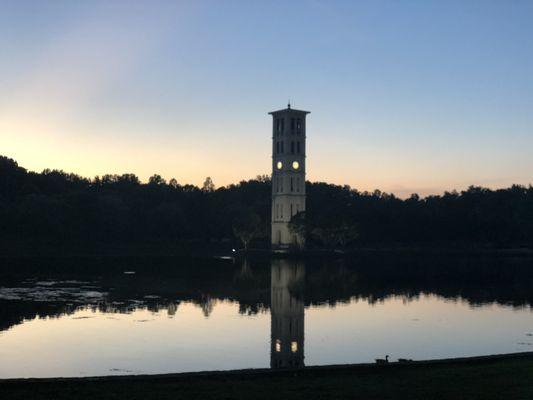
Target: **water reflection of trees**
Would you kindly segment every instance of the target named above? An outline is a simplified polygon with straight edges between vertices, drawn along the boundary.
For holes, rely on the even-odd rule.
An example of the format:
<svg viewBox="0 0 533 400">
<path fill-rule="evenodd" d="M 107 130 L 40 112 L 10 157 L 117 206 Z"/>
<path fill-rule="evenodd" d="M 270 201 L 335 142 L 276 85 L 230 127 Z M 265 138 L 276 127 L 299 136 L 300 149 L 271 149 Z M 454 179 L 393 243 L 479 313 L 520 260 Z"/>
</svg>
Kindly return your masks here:
<svg viewBox="0 0 533 400">
<path fill-rule="evenodd" d="M 433 294 L 452 301 L 463 300 L 475 306 L 492 303 L 515 307 L 529 307 L 533 302 L 533 260 L 529 258 L 424 255 L 394 255 L 375 254 L 339 260 L 305 260 L 306 273 L 305 280 L 289 287 L 292 297 L 304 299 L 306 306 L 335 305 L 356 299 L 376 303 L 397 295 L 408 302 L 426 294 Z M 50 277 L 81 280 L 89 278 L 95 283 L 97 289 L 108 294 L 101 299 L 72 302 L 68 299 L 57 301 L 0 300 L 0 330 L 4 330 L 26 320 L 69 315 L 81 309 L 110 313 L 129 313 L 141 309 L 156 313 L 165 312 L 171 317 L 177 313 L 182 302 L 194 303 L 208 318 L 217 301 L 228 301 L 237 303 L 241 314 L 248 316 L 270 310 L 271 261 L 267 259 L 245 262 L 212 261 L 182 265 L 173 260 L 136 266 L 137 274 L 124 276 L 125 266 L 115 263 L 106 269 L 100 266 L 97 274 L 91 275 L 85 268 L 82 272 L 70 269 L 68 273 L 57 268 L 50 273 Z M 15 287 L 28 278 L 35 276 L 31 269 L 17 269 L 17 276 L 8 278 L 7 272 L 0 272 L 0 286 Z"/>
<path fill-rule="evenodd" d="M 461 299 L 475 306 L 493 303 L 515 307 L 530 306 L 533 302 L 533 258 L 441 256 L 404 256 L 400 257 L 380 256 L 362 257 L 355 259 L 322 263 L 309 276 L 306 286 L 306 299 L 312 299 L 309 303 L 334 305 L 338 302 L 345 302 L 351 299 L 359 299 L 374 303 L 393 296 L 400 296 L 407 300 L 415 299 L 424 294 L 432 294 L 451 300 Z"/>
<path fill-rule="evenodd" d="M 0 301 L 0 331 L 8 329 L 15 325 L 20 324 L 27 320 L 32 320 L 36 318 L 54 318 L 73 313 L 78 308 L 71 305 L 54 303 L 46 303 L 15 300 L 11 300 L 7 301 Z"/>
</svg>

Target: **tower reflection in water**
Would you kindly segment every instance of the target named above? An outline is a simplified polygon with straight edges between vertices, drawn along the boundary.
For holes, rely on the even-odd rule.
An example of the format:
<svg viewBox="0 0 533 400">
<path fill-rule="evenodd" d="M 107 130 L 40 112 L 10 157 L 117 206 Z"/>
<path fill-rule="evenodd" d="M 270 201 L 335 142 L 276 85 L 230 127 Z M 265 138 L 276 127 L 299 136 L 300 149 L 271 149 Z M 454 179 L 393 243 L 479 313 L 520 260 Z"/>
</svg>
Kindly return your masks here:
<svg viewBox="0 0 533 400">
<path fill-rule="evenodd" d="M 279 259 L 272 261 L 271 272 L 271 368 L 299 368 L 304 366 L 304 310 L 303 287 L 305 279 L 305 264 L 301 261 Z"/>
</svg>

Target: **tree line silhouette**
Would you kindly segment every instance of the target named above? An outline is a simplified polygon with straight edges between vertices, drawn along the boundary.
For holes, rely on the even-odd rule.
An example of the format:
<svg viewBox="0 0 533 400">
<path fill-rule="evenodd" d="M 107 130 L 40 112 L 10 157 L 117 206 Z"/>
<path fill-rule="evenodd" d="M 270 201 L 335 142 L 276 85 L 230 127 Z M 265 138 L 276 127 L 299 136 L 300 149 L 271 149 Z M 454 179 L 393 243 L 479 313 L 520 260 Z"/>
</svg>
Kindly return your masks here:
<svg viewBox="0 0 533 400">
<path fill-rule="evenodd" d="M 40 173 L 27 171 L 10 158 L 0 156 L 0 237 L 4 243 L 33 242 L 132 244 L 143 242 L 187 244 L 224 243 L 236 245 L 240 242 L 255 247 L 269 247 L 271 200 L 271 183 L 268 175 L 219 188 L 208 178 L 202 187 L 179 184 L 174 178 L 167 182 L 160 175 L 154 175 L 144 184 L 134 174 L 106 175 L 90 179 L 58 170 L 47 169 Z M 467 190 L 422 198 L 415 194 L 405 200 L 379 191 L 361 192 L 347 186 L 307 182 L 307 212 L 293 217 L 291 228 L 304 234 L 310 247 L 450 246 L 503 248 L 510 247 L 533 247 L 533 188 L 516 185 L 506 189 L 494 190 L 472 186 Z"/>
</svg>

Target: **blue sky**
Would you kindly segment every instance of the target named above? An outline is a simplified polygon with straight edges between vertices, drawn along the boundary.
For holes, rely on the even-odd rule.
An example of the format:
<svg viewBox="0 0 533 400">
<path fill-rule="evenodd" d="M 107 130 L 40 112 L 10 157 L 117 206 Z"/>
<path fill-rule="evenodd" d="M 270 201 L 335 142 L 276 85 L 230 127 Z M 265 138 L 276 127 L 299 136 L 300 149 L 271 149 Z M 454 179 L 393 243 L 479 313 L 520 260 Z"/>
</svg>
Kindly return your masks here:
<svg viewBox="0 0 533 400">
<path fill-rule="evenodd" d="M 379 189 L 405 196 L 413 192 L 429 194 L 476 185 L 503 187 L 513 183 L 528 184 L 533 181 L 533 2 L 521 1 L 173 1 L 91 1 L 2 1 L 0 20 L 0 153 L 12 157 L 29 169 L 59 168 L 89 176 L 106 173 L 134 172 L 144 180 L 154 172 L 182 182 L 199 184 L 209 175 L 219 186 L 269 172 L 271 120 L 267 112 L 284 107 L 289 98 L 296 108 L 312 111 L 308 120 L 308 179 L 350 185 L 361 190 Z"/>
</svg>

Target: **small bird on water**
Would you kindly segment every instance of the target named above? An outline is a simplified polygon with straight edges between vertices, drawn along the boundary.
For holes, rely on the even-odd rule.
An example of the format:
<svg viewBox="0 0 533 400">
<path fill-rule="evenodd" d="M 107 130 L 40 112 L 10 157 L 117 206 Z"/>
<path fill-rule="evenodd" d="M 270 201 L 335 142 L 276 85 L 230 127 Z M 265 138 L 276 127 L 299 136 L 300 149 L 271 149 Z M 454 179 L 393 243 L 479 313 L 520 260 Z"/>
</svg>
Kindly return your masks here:
<svg viewBox="0 0 533 400">
<path fill-rule="evenodd" d="M 387 355 L 386 354 L 385 359 L 375 359 L 376 364 L 388 364 L 389 362 L 389 355 Z"/>
<path fill-rule="evenodd" d="M 404 363 L 411 362 L 414 360 L 410 359 L 400 358 L 398 360 L 399 363 Z"/>
</svg>

